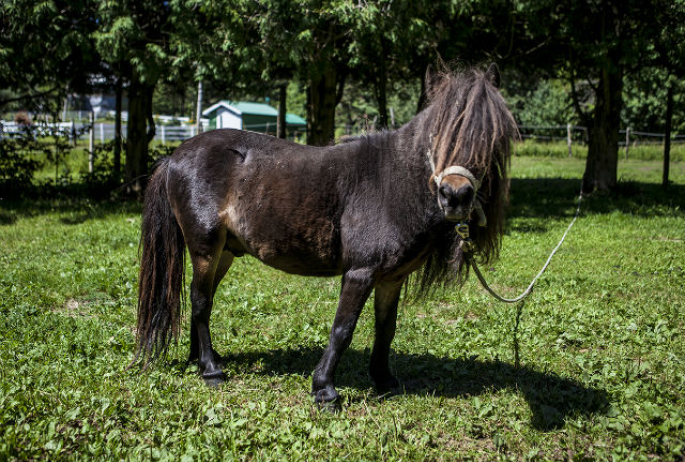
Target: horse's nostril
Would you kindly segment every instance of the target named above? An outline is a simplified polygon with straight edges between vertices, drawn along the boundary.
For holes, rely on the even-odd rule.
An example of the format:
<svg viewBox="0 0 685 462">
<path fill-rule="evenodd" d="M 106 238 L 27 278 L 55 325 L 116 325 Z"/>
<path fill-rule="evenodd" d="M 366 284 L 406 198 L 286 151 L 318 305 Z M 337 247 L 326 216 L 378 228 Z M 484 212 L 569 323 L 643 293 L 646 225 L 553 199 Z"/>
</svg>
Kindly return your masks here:
<svg viewBox="0 0 685 462">
<path fill-rule="evenodd" d="M 464 185 L 455 192 L 455 198 L 461 202 L 469 202 L 473 199 L 474 190 L 471 185 Z"/>
<path fill-rule="evenodd" d="M 453 189 L 448 185 L 441 185 L 439 189 L 439 193 L 443 198 L 448 199 L 453 195 Z"/>
<path fill-rule="evenodd" d="M 452 207 L 453 208 L 461 206 L 465 206 L 471 203 L 473 199 L 474 191 L 471 185 L 465 185 L 455 190 L 449 184 L 440 185 L 439 192 L 440 200 L 444 206 Z"/>
</svg>

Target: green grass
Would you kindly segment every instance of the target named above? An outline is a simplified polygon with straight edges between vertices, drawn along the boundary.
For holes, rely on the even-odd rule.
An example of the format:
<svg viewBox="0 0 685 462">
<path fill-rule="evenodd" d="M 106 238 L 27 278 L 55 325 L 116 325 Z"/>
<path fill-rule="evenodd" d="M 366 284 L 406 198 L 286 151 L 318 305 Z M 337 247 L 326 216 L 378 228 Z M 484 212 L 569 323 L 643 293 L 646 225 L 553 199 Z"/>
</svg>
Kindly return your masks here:
<svg viewBox="0 0 685 462">
<path fill-rule="evenodd" d="M 78 182 L 88 173 L 88 151 L 89 147 L 87 137 L 80 139 L 74 148 L 67 151 L 59 161 L 59 165 L 55 166 L 54 161 L 48 159 L 45 153 L 36 151 L 31 153 L 32 158 L 41 162 L 43 167 L 35 174 L 35 182 L 55 181 L 64 183 L 67 179 Z M 517 157 L 556 158 L 568 158 L 568 148 L 566 142 L 562 141 L 547 142 L 528 139 L 517 144 L 515 152 Z M 658 160 L 663 159 L 663 145 L 656 144 L 650 145 L 644 144 L 630 147 L 627 161 Z M 168 142 L 164 145 L 158 141 L 153 141 L 150 146 L 153 155 L 158 156 L 178 146 L 180 142 Z M 685 143 L 672 144 L 671 151 L 671 160 L 675 163 L 685 162 Z M 573 158 L 585 159 L 587 155 L 587 146 L 577 143 L 573 147 Z M 54 140 L 50 138 L 44 138 L 40 140 L 49 149 L 54 151 Z M 619 147 L 619 158 L 622 163 L 626 161 L 624 147 Z M 103 153 L 97 152 L 96 157 L 96 169 L 103 161 Z M 112 152 L 106 152 L 107 162 L 112 163 Z M 661 168 L 660 162 L 656 162 L 648 168 Z M 98 140 L 95 144 L 96 148 L 102 144 Z"/>
<path fill-rule="evenodd" d="M 516 154 L 523 157 L 543 157 L 568 158 L 568 147 L 566 141 L 554 141 L 548 142 L 530 139 L 526 139 L 516 145 Z M 629 146 L 627 160 L 659 160 L 663 159 L 663 150 L 664 148 L 662 144 L 637 144 Z M 685 161 L 685 143 L 672 143 L 670 156 L 672 161 L 677 162 L 681 162 Z M 572 157 L 584 159 L 587 157 L 588 146 L 577 142 L 572 145 Z M 626 160 L 625 147 L 621 146 L 618 153 L 619 159 Z"/>
<path fill-rule="evenodd" d="M 288 460 L 680 460 L 685 450 L 685 323 L 685 163 L 672 165 L 673 186 L 668 193 L 661 191 L 659 162 L 630 161 L 620 163 L 620 194 L 585 198 L 582 214 L 557 256 L 524 307 L 495 303 L 472 278 L 461 290 L 451 290 L 402 306 L 390 364 L 405 386 L 405 393 L 383 399 L 377 396 L 366 373 L 373 330 L 372 307 L 367 304 L 349 351 L 343 357 L 336 378 L 345 403 L 340 414 L 318 413 L 309 394 L 311 373 L 327 341 L 338 295 L 338 280 L 294 277 L 269 269 L 250 257 L 238 260 L 218 291 L 213 319 L 214 346 L 226 357 L 227 382 L 216 390 L 205 387 L 193 368 L 184 365 L 189 339 L 185 332 L 167 362 L 142 375 L 124 369 L 133 357 L 139 206 L 77 199 L 0 202 L 0 460 L 65 459 Z M 572 217 L 584 162 L 578 159 L 517 157 L 513 163 L 512 195 L 501 261 L 484 272 L 493 285 L 510 297 L 523 289 L 541 266 Z"/>
<path fill-rule="evenodd" d="M 34 174 L 34 183 L 39 184 L 47 182 L 51 182 L 63 184 L 71 182 L 80 182 L 89 172 L 89 143 L 86 137 L 82 138 L 74 145 L 62 139 L 61 143 L 68 143 L 55 165 L 54 154 L 56 150 L 54 137 L 39 138 L 40 149 L 35 149 L 31 151 L 23 151 L 26 156 L 39 162 L 41 166 Z M 110 140 L 109 150 L 102 151 L 103 145 L 99 140 L 94 143 L 96 152 L 94 160 L 96 169 L 110 169 L 113 162 L 113 154 Z M 152 141 L 150 145 L 150 151 L 153 157 L 158 157 L 177 147 L 181 142 L 174 141 L 163 144 L 159 141 Z M 122 155 L 121 163 L 125 162 L 125 156 Z M 49 151 L 50 155 L 46 154 L 45 150 Z"/>
</svg>

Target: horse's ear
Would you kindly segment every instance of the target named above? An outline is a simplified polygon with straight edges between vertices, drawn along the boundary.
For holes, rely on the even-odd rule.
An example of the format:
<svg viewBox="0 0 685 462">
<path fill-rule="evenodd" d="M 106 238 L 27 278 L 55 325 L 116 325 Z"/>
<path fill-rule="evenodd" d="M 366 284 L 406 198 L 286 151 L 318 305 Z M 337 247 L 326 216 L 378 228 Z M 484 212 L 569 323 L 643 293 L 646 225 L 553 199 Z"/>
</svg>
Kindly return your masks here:
<svg viewBox="0 0 685 462">
<path fill-rule="evenodd" d="M 501 83 L 501 77 L 499 69 L 496 63 L 492 62 L 488 68 L 485 75 L 492 84 L 497 88 L 499 88 Z"/>
<path fill-rule="evenodd" d="M 426 69 L 425 80 L 425 86 L 426 92 L 429 96 L 437 87 L 442 79 L 441 75 L 435 68 L 432 64 L 428 64 Z"/>
</svg>

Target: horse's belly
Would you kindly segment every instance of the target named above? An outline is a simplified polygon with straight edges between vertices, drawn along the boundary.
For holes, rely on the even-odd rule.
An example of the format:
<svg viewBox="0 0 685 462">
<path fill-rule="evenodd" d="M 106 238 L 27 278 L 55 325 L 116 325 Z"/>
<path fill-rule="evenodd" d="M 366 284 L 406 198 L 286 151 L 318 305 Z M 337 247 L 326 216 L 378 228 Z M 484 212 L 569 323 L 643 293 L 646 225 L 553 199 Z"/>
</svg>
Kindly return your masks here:
<svg viewBox="0 0 685 462">
<path fill-rule="evenodd" d="M 316 261 L 307 261 L 294 259 L 283 256 L 270 259 L 259 259 L 264 263 L 273 268 L 292 274 L 307 276 L 314 276 L 325 277 L 334 276 L 342 274 L 342 269 L 336 265 L 327 265 L 326 262 Z"/>
<path fill-rule="evenodd" d="M 265 264 L 276 269 L 293 274 L 308 276 L 334 276 L 342 273 L 342 268 L 339 260 L 331 253 L 320 253 L 312 252 L 313 248 L 303 248 L 299 246 L 297 242 L 286 243 L 282 241 L 273 241 L 275 242 L 252 243 L 248 251 L 252 255 Z"/>
<path fill-rule="evenodd" d="M 227 242 L 227 249 L 238 256 L 245 253 L 250 254 L 269 266 L 293 274 L 312 276 L 330 276 L 342 274 L 342 260 L 338 243 L 332 224 L 320 223 L 316 226 L 312 226 L 296 231 L 286 226 L 273 225 L 267 230 L 262 227 L 258 233 L 252 230 L 239 237 L 231 235 Z"/>
</svg>

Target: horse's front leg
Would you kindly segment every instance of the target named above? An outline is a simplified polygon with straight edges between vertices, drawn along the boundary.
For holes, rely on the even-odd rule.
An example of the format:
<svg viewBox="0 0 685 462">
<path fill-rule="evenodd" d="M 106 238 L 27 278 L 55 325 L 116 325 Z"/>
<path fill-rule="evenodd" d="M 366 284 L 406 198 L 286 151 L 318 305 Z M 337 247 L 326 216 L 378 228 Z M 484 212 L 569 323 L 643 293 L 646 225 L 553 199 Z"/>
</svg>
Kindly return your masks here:
<svg viewBox="0 0 685 462">
<path fill-rule="evenodd" d="M 340 397 L 334 386 L 334 374 L 340 358 L 346 348 L 350 345 L 355 327 L 362 309 L 371 292 L 374 283 L 372 270 L 367 269 L 357 269 L 346 272 L 343 277 L 340 298 L 330 335 L 329 343 L 313 374 L 312 392 L 315 397 L 315 401 L 321 408 L 329 405 L 338 406 Z"/>
<path fill-rule="evenodd" d="M 403 279 L 380 284 L 376 287 L 374 304 L 375 318 L 375 339 L 370 361 L 369 372 L 379 392 L 391 391 L 399 386 L 399 382 L 392 374 L 389 367 L 389 360 L 390 346 L 395 335 L 396 327 L 397 310 L 402 287 Z"/>
</svg>

